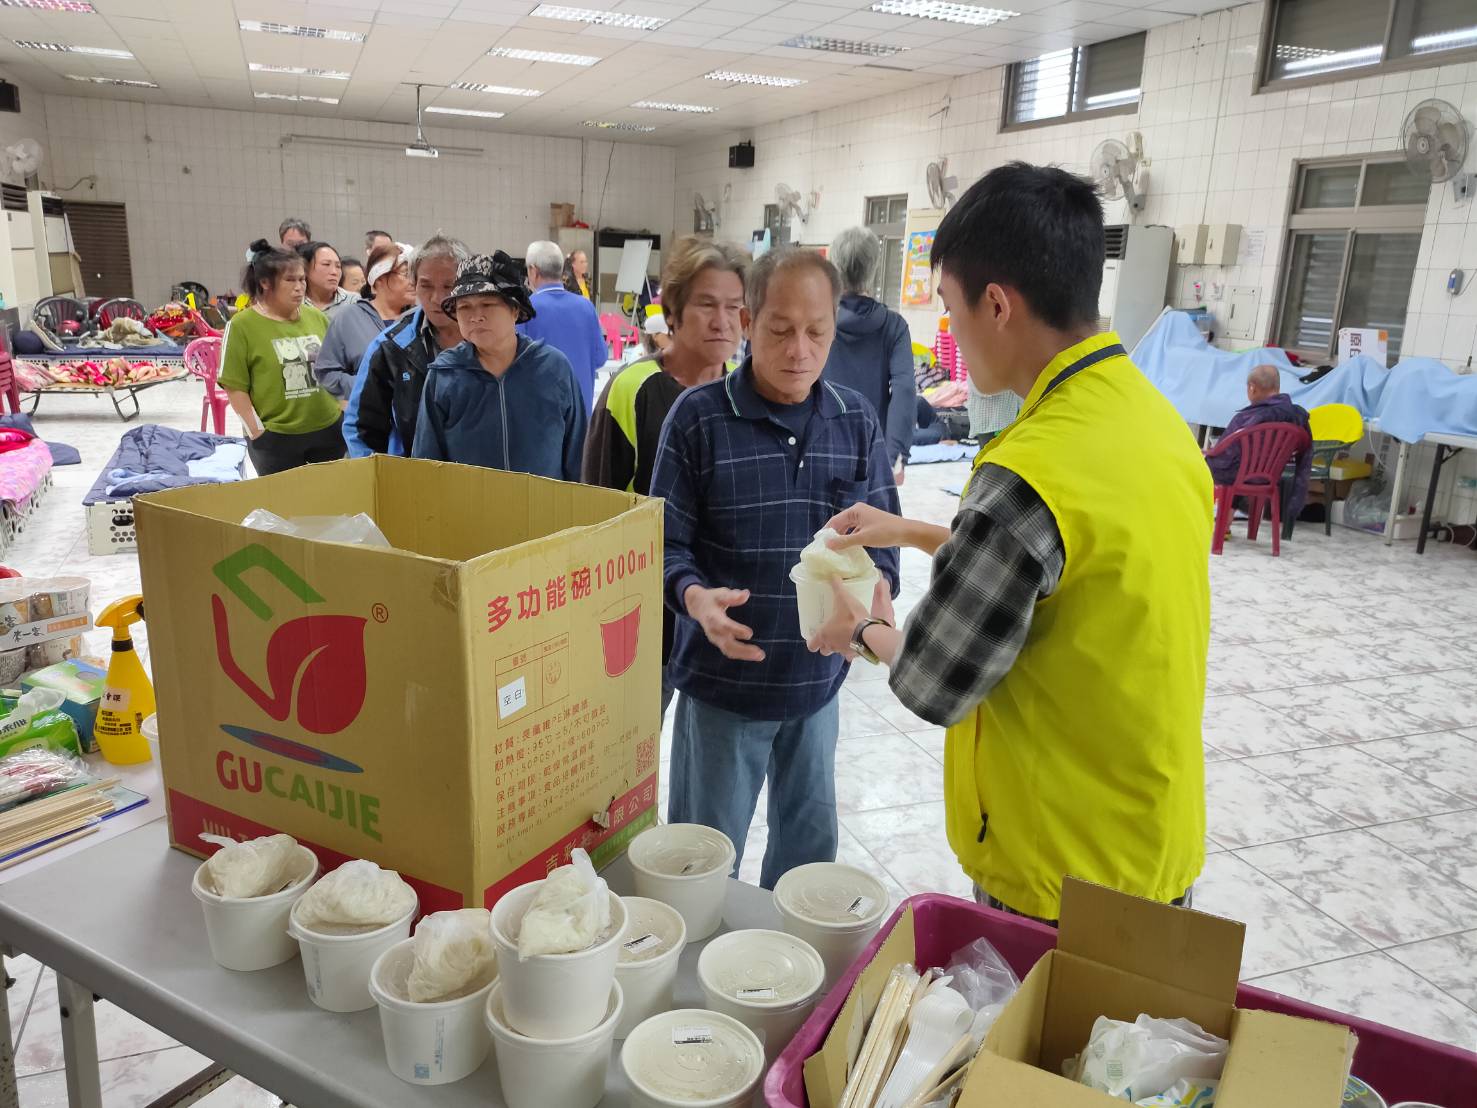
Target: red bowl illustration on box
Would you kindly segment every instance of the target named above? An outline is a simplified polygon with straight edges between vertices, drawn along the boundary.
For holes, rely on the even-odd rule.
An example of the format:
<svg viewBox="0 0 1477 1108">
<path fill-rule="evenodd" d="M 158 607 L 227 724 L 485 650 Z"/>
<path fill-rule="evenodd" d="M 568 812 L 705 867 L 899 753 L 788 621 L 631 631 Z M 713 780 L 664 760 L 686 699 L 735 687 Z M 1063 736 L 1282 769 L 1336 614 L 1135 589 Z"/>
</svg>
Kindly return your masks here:
<svg viewBox="0 0 1477 1108">
<path fill-rule="evenodd" d="M 602 610 L 600 617 L 600 628 L 606 675 L 617 678 L 624 674 L 634 662 L 637 655 L 641 612 L 641 599 L 631 595 Z"/>
</svg>

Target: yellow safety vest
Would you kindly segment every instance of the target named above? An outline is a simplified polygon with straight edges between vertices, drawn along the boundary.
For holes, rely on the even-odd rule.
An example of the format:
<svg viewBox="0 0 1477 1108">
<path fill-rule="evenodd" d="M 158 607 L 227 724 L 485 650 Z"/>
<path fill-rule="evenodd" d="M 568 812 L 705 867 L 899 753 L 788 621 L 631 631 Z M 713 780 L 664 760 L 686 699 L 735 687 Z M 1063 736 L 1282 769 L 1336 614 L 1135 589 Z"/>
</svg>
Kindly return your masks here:
<svg viewBox="0 0 1477 1108">
<path fill-rule="evenodd" d="M 975 464 L 1001 465 L 1030 483 L 1053 514 L 1065 548 L 1065 567 L 1054 594 L 1037 602 L 1027 640 L 1011 670 L 964 721 L 948 729 L 945 778 L 948 839 L 967 874 L 992 895 L 1023 914 L 1058 918 L 1062 877 L 1069 874 L 1163 902 L 1182 895 L 1198 877 L 1204 862 L 1205 813 L 1202 720 L 1209 627 L 1208 561 L 1211 538 L 1212 479 L 1184 420 L 1128 359 L 1117 336 L 1107 332 L 1063 351 L 1040 374 L 1017 419 L 981 450 Z"/>
</svg>

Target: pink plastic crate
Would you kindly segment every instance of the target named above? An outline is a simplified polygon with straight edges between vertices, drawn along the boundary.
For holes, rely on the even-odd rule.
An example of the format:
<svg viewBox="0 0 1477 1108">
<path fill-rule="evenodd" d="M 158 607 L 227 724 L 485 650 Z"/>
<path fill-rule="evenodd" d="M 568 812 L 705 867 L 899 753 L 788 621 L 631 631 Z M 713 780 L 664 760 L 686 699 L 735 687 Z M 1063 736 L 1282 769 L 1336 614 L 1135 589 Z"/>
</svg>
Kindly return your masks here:
<svg viewBox="0 0 1477 1108">
<path fill-rule="evenodd" d="M 862 968 L 870 961 L 907 906 L 913 908 L 916 948 L 923 968 L 944 966 L 956 950 L 979 938 L 988 938 L 1022 978 L 1045 952 L 1056 946 L 1056 930 L 1043 925 L 942 894 L 923 894 L 906 899 L 815 1010 L 771 1068 L 763 1088 L 769 1108 L 806 1108 L 803 1063 L 820 1048 Z M 1352 1070 L 1393 1104 L 1405 1100 L 1424 1101 L 1447 1108 L 1470 1108 L 1477 1103 L 1477 1054 L 1243 984 L 1237 991 L 1237 1006 L 1344 1024 L 1354 1030 L 1360 1040 Z"/>
</svg>

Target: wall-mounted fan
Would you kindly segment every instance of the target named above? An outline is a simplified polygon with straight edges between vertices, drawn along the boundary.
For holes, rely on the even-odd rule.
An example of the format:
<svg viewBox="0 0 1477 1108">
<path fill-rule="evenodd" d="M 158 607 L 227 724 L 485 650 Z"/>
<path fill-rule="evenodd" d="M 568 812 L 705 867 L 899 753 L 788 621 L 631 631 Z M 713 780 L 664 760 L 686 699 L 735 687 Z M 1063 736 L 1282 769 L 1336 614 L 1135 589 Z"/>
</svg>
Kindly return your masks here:
<svg viewBox="0 0 1477 1108">
<path fill-rule="evenodd" d="M 926 183 L 931 205 L 936 209 L 946 209 L 952 205 L 956 199 L 955 189 L 959 186 L 957 177 L 947 175 L 948 165 L 948 157 L 943 157 L 927 164 L 925 173 Z"/>
<path fill-rule="evenodd" d="M 1448 101 L 1432 98 L 1417 104 L 1405 118 L 1400 138 L 1407 166 L 1417 178 L 1433 183 L 1452 181 L 1459 196 L 1471 195 L 1470 175 L 1461 172 L 1470 144 L 1471 130 L 1460 111 Z"/>
<path fill-rule="evenodd" d="M 810 202 L 797 190 L 782 182 L 775 186 L 775 201 L 780 211 L 782 220 L 788 218 L 803 224 L 808 220 L 811 203 L 815 198 L 813 193 Z"/>
<path fill-rule="evenodd" d="M 1133 152 L 1121 140 L 1109 139 L 1102 142 L 1094 149 L 1089 162 L 1089 173 L 1098 184 L 1104 198 L 1109 199 L 1125 198 L 1131 213 L 1137 214 L 1143 211 L 1146 199 L 1143 189 L 1136 186 L 1135 179 L 1141 159 L 1141 151 Z"/>
<path fill-rule="evenodd" d="M 31 138 L 23 138 L 5 147 L 3 153 L 3 168 L 7 174 L 16 178 L 23 179 L 33 176 L 37 171 L 43 159 L 43 150 L 39 143 Z"/>
<path fill-rule="evenodd" d="M 693 195 L 693 232 L 699 234 L 712 234 L 719 225 L 718 210 L 717 204 L 709 201 L 699 192 L 695 191 Z"/>
</svg>

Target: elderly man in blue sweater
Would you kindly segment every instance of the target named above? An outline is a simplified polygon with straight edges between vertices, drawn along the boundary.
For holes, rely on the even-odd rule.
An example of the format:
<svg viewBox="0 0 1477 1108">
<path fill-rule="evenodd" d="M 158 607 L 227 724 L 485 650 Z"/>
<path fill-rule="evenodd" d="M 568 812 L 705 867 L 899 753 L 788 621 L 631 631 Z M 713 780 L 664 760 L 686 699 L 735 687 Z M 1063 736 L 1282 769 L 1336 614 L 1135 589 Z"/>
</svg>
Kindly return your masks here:
<svg viewBox="0 0 1477 1108">
<path fill-rule="evenodd" d="M 540 339 L 562 352 L 569 361 L 579 382 L 587 414 L 592 411 L 596 376 L 607 360 L 608 353 L 604 333 L 594 306 L 588 299 L 563 287 L 564 256 L 559 246 L 551 241 L 543 240 L 529 244 L 525 260 L 534 316 L 518 326 L 519 333 L 533 339 Z"/>
<path fill-rule="evenodd" d="M 686 390 L 670 410 L 658 448 L 650 495 L 666 498 L 664 584 L 667 605 L 678 617 L 666 675 L 683 694 L 676 711 L 670 779 L 669 820 L 707 824 L 724 832 L 742 852 L 759 793 L 768 780 L 768 841 L 759 883 L 770 889 L 784 872 L 804 863 L 835 860 L 838 840 L 834 771 L 839 722 L 837 698 L 849 666 L 840 656 L 810 653 L 801 635 L 791 571 L 814 534 L 837 512 L 857 500 L 896 513 L 898 501 L 881 426 L 870 404 L 851 389 L 820 380 L 834 333 L 841 282 L 833 266 L 814 251 L 785 248 L 765 254 L 749 271 L 744 318 L 750 333 L 750 358 L 721 379 Z M 898 585 L 898 551 L 893 548 L 868 551 L 881 573 L 873 610 L 888 622 Z"/>
</svg>

